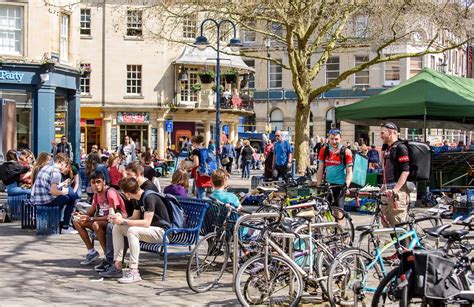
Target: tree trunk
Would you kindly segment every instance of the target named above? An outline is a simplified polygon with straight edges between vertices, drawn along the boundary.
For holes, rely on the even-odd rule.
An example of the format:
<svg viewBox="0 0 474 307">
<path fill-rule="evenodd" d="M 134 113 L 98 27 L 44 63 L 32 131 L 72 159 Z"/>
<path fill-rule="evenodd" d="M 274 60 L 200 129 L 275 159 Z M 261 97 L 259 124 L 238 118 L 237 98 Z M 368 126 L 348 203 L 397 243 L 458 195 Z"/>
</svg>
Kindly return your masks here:
<svg viewBox="0 0 474 307">
<path fill-rule="evenodd" d="M 297 162 L 297 174 L 303 175 L 310 162 L 309 137 L 309 127 L 310 107 L 310 103 L 307 101 L 299 99 L 297 103 L 297 108 L 295 120 L 295 158 Z"/>
</svg>

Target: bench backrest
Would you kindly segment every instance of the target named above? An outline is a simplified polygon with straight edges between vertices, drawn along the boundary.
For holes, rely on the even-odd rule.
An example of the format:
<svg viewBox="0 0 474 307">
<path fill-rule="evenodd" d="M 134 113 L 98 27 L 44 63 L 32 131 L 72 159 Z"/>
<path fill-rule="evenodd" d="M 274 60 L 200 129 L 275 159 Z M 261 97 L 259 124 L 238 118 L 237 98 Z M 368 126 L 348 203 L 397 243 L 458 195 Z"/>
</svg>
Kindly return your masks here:
<svg viewBox="0 0 474 307">
<path fill-rule="evenodd" d="M 172 235 L 170 244 L 193 244 L 198 240 L 201 227 L 202 227 L 203 222 L 206 211 L 209 205 L 209 201 L 198 199 L 193 198 L 177 197 L 178 200 L 184 212 L 185 223 L 183 228 L 188 229 L 193 229 L 196 231 L 192 233 L 183 233 Z"/>
</svg>

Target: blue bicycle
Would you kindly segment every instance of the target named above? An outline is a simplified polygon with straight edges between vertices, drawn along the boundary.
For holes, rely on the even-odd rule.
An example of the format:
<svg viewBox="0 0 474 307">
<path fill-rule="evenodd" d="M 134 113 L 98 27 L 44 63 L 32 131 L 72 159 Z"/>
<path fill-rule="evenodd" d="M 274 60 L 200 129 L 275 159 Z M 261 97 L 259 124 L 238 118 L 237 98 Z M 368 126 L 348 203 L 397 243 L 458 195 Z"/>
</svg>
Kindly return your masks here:
<svg viewBox="0 0 474 307">
<path fill-rule="evenodd" d="M 335 258 L 328 272 L 327 289 L 331 305 L 334 306 L 338 304 L 349 306 L 364 306 L 370 304 L 371 297 L 376 290 L 380 282 L 388 272 L 382 255 L 388 248 L 395 247 L 399 251 L 406 249 L 411 250 L 416 247 L 423 248 L 422 238 L 418 234 L 415 228 L 416 224 L 432 218 L 433 217 L 423 217 L 423 218 L 411 220 L 397 225 L 393 228 L 375 229 L 369 226 L 364 232 L 374 238 L 377 236 L 373 233 L 384 231 L 392 234 L 392 240 L 381 247 L 378 242 L 374 242 L 375 247 L 370 253 L 358 248 L 351 248 L 341 252 Z M 401 227 L 410 226 L 408 231 Z"/>
</svg>

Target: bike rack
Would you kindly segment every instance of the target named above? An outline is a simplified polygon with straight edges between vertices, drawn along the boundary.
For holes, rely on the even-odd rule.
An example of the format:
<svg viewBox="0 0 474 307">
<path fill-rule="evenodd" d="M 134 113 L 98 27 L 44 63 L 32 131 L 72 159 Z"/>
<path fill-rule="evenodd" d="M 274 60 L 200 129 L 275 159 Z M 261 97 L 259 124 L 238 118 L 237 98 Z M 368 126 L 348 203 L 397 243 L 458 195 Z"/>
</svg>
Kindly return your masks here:
<svg viewBox="0 0 474 307">
<path fill-rule="evenodd" d="M 241 224 L 247 221 L 254 220 L 260 220 L 266 218 L 278 218 L 281 214 L 273 212 L 274 213 L 255 213 L 243 216 L 239 218 L 236 222 L 233 234 L 233 270 L 232 268 L 233 276 L 233 286 L 235 291 L 235 280 L 238 269 L 239 251 L 238 245 L 239 237 L 239 229 Z M 340 224 L 336 222 L 325 222 L 321 223 L 311 223 L 311 229 L 332 228 L 338 228 L 342 232 L 344 230 Z M 295 234 L 276 233 L 271 235 L 287 237 L 290 236 L 294 238 L 296 233 L 297 234 L 308 227 L 307 223 L 295 228 Z"/>
<path fill-rule="evenodd" d="M 233 287 L 235 292 L 235 280 L 238 269 L 239 249 L 238 245 L 239 239 L 239 233 L 240 225 L 244 222 L 252 220 L 259 220 L 267 218 L 278 218 L 281 214 L 273 212 L 269 212 L 267 213 L 254 213 L 240 217 L 236 222 L 234 227 L 233 238 L 233 271 L 232 269 L 233 275 Z"/>
</svg>

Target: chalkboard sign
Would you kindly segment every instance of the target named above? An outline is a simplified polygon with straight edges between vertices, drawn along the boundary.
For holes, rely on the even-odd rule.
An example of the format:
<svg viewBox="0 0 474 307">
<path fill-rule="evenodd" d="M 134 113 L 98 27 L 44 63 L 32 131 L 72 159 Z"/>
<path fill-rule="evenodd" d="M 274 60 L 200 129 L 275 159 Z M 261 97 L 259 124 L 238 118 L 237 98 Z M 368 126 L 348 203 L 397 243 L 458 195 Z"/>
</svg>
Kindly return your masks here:
<svg viewBox="0 0 474 307">
<path fill-rule="evenodd" d="M 151 128 L 151 148 L 156 149 L 157 149 L 157 128 Z"/>
<path fill-rule="evenodd" d="M 111 130 L 111 151 L 115 151 L 118 145 L 117 142 L 117 129 L 114 125 Z"/>
</svg>

